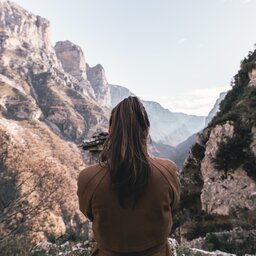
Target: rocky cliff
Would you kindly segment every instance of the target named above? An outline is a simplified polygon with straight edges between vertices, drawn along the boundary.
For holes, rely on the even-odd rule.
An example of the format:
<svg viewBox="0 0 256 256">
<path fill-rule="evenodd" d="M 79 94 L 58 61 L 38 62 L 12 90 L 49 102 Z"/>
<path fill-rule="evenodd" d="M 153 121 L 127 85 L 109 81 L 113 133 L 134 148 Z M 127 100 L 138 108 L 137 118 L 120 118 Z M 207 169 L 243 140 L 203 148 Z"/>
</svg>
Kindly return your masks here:
<svg viewBox="0 0 256 256">
<path fill-rule="evenodd" d="M 255 253 L 256 235 L 256 165 L 255 142 L 256 110 L 256 92 L 255 87 L 250 86 L 250 79 L 249 75 L 250 67 L 255 64 L 256 58 L 256 51 L 250 53 L 246 59 L 242 62 L 241 68 L 238 73 L 234 78 L 232 90 L 228 92 L 224 99 L 220 104 L 220 110 L 205 129 L 197 135 L 196 143 L 192 147 L 181 174 L 182 182 L 182 197 L 178 223 L 181 240 L 185 243 L 189 240 L 190 244 L 209 249 L 220 249 L 235 253 L 242 256 L 246 253 Z M 200 242 L 193 240 L 199 237 L 206 237 Z"/>
<path fill-rule="evenodd" d="M 5 243 L 10 244 L 13 238 L 20 237 L 22 244 L 27 243 L 24 239 L 29 241 L 54 240 L 61 237 L 66 239 L 75 236 L 86 236 L 86 226 L 81 224 L 86 220 L 79 214 L 76 192 L 76 181 L 79 171 L 85 167 L 80 151 L 74 143 L 79 143 L 86 137 L 90 137 L 96 130 L 107 128 L 109 111 L 96 101 L 96 94 L 91 81 L 87 79 L 87 67 L 82 52 L 70 42 L 56 45 L 56 50 L 52 47 L 49 36 L 50 26 L 47 20 L 39 16 L 34 15 L 12 2 L 0 0 L 0 7 L 0 166 L 0 242 L 1 246 Z M 68 62 L 70 56 L 78 62 L 72 63 Z M 66 52 L 60 50 L 64 48 Z"/>
<path fill-rule="evenodd" d="M 54 46 L 57 56 L 60 61 L 65 72 L 71 75 L 78 80 L 78 86 L 75 88 L 83 93 L 81 94 L 87 95 L 93 98 L 100 106 L 110 108 L 111 102 L 110 91 L 110 87 L 107 81 L 104 68 L 99 64 L 94 67 L 90 67 L 86 62 L 83 52 L 80 47 L 76 45 L 69 41 L 62 41 L 56 43 L 55 48 Z"/>
</svg>

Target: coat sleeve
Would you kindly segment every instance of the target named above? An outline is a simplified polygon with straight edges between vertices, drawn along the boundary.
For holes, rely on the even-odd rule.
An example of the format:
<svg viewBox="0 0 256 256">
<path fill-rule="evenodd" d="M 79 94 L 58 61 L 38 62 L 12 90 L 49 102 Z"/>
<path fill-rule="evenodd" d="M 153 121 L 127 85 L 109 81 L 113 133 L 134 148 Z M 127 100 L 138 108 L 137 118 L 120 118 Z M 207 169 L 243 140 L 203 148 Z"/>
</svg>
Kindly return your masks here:
<svg viewBox="0 0 256 256">
<path fill-rule="evenodd" d="M 90 188 L 90 182 L 92 181 L 92 177 L 91 179 L 89 173 L 90 171 L 87 169 L 86 169 L 82 171 L 81 172 L 79 175 L 77 184 L 78 188 L 77 192 L 79 204 L 79 208 L 82 213 L 90 220 L 93 221 L 92 202 L 92 191 L 88 188 Z"/>
<path fill-rule="evenodd" d="M 168 168 L 170 184 L 170 188 L 172 193 L 172 201 L 171 205 L 172 209 L 177 207 L 178 204 L 180 200 L 180 181 L 177 167 L 173 162 L 169 162 L 168 165 L 169 168 Z"/>
<path fill-rule="evenodd" d="M 171 200 L 171 204 L 170 204 L 172 209 L 176 207 L 177 207 L 178 204 L 180 200 L 180 181 L 178 172 L 177 167 L 175 163 L 171 161 L 166 159 L 162 159 L 160 163 L 161 166 L 164 171 L 164 175 L 166 178 L 168 182 L 169 186 L 169 191 Z"/>
</svg>

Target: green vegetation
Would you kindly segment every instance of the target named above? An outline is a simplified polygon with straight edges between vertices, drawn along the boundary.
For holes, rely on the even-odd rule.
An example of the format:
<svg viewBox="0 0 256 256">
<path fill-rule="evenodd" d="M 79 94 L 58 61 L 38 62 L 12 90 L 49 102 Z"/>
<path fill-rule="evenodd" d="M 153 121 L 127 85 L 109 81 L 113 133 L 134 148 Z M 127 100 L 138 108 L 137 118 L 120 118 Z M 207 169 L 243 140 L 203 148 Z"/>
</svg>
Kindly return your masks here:
<svg viewBox="0 0 256 256">
<path fill-rule="evenodd" d="M 209 125 L 210 129 L 214 127 L 218 124 L 223 124 L 228 121 L 232 121 L 234 125 L 234 134 L 232 138 L 226 138 L 220 143 L 219 148 L 213 161 L 215 168 L 219 170 L 224 170 L 227 175 L 227 172 L 235 169 L 241 166 L 247 173 L 250 177 L 256 180 L 256 158 L 250 150 L 250 145 L 252 141 L 252 136 L 251 131 L 252 127 L 256 126 L 256 87 L 248 87 L 249 79 L 248 73 L 251 69 L 256 67 L 256 51 L 249 53 L 248 57 L 243 60 L 241 64 L 241 69 L 235 77 L 232 83 L 233 88 L 228 93 L 220 105 L 220 110 Z"/>
<path fill-rule="evenodd" d="M 247 127 L 244 127 L 240 125 L 236 125 L 234 135 L 233 137 L 228 137 L 220 143 L 216 156 L 213 161 L 215 168 L 219 170 L 224 170 L 226 174 L 228 171 L 233 170 L 241 166 L 249 173 L 247 174 L 256 180 L 256 172 L 252 170 L 255 168 L 254 164 L 256 159 L 250 150 L 250 145 L 252 141 L 252 137 L 250 131 Z"/>
<path fill-rule="evenodd" d="M 188 256 L 199 256 L 203 255 L 199 252 L 194 253 L 190 248 L 184 247 L 180 247 L 176 250 L 177 256 L 185 256 L 183 255 Z"/>
<path fill-rule="evenodd" d="M 197 143 L 196 143 L 192 146 L 191 151 L 192 153 L 195 158 L 200 161 L 204 158 L 205 148 L 205 147 Z"/>
<path fill-rule="evenodd" d="M 224 252 L 233 253 L 239 256 L 245 255 L 246 253 L 253 254 L 255 253 L 255 245 L 252 239 L 252 237 L 247 237 L 246 239 L 240 240 L 236 240 L 232 239 L 226 234 L 218 235 L 211 233 L 206 236 L 204 245 L 203 249 L 210 251 L 212 251 L 219 250 Z"/>
<path fill-rule="evenodd" d="M 236 253 L 238 248 L 238 246 L 235 242 L 231 241 L 228 240 L 228 238 L 220 239 L 217 236 L 217 235 L 211 233 L 207 235 L 205 241 L 205 245 L 204 249 L 208 250 L 209 251 L 220 250 L 226 252 L 232 253 Z"/>
<path fill-rule="evenodd" d="M 193 221 L 187 224 L 186 228 L 189 230 L 186 234 L 185 238 L 189 241 L 199 237 L 203 237 L 207 235 L 207 233 L 218 232 L 225 230 L 231 230 L 232 226 L 228 219 L 224 218 L 223 219 L 218 217 L 218 216 L 206 214 L 207 213 L 203 213 L 193 216 Z"/>
</svg>

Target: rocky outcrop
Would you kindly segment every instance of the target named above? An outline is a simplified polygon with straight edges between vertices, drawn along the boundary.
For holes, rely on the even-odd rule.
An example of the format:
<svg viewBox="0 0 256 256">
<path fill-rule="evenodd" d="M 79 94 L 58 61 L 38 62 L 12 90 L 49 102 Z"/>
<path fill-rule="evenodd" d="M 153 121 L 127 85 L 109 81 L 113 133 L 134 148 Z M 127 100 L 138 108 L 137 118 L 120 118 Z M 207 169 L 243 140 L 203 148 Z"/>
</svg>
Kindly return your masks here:
<svg viewBox="0 0 256 256">
<path fill-rule="evenodd" d="M 256 249 L 255 222 L 256 224 L 256 177 L 255 170 L 256 162 L 255 145 L 256 141 L 255 132 L 256 117 L 255 112 L 256 105 L 255 88 L 248 85 L 250 79 L 248 75 L 248 64 L 256 61 L 256 50 L 248 56 L 242 63 L 240 71 L 235 75 L 232 90 L 228 92 L 225 98 L 220 104 L 220 110 L 213 118 L 209 124 L 202 132 L 197 135 L 196 143 L 192 147 L 181 174 L 182 191 L 180 208 L 177 214 L 179 225 L 180 239 L 185 245 L 188 240 L 190 245 L 193 246 L 192 242 L 197 238 L 201 237 L 205 237 L 205 242 L 214 245 L 215 249 L 222 247 L 228 252 L 232 252 L 241 255 L 254 253 Z M 225 243 L 222 239 L 226 239 Z"/>
<path fill-rule="evenodd" d="M 83 52 L 80 47 L 76 45 L 69 41 L 62 41 L 56 43 L 55 47 L 54 47 L 58 58 L 60 61 L 65 72 L 66 72 L 76 79 L 77 79 L 77 83 L 76 90 L 81 91 L 85 95 L 92 97 L 99 105 L 105 107 L 110 108 L 111 103 L 110 92 L 110 88 L 106 78 L 104 68 L 99 64 L 94 67 L 90 67 L 86 62 Z"/>
<path fill-rule="evenodd" d="M 83 86 L 86 66 L 81 63 L 74 67 L 82 72 L 66 73 L 57 57 L 53 48 L 50 43 L 48 38 L 49 22 L 26 11 L 14 4 L 8 1 L 3 1 L 0 6 L 1 10 L 1 59 L 0 63 L 1 73 L 0 80 L 2 89 L 1 100 L 1 111 L 5 117 L 19 120 L 24 119 L 39 118 L 45 122 L 58 134 L 70 139 L 78 142 L 82 141 L 85 137 L 90 136 L 100 127 L 107 127 L 107 120 L 108 112 L 105 110 L 88 94 L 83 94 Z"/>
<path fill-rule="evenodd" d="M 104 108 L 92 97 L 81 90 L 81 81 L 86 81 L 85 77 L 86 66 L 81 63 L 76 67 L 82 72 L 78 74 L 65 72 L 62 64 L 58 59 L 54 49 L 51 45 L 49 35 L 50 26 L 48 21 L 43 18 L 34 15 L 11 2 L 1 0 L 0 5 L 0 134 L 0 224 L 0 246 L 2 251 L 2 242 L 9 238 L 8 245 L 11 239 L 18 237 L 22 238 L 23 244 L 29 244 L 24 239 L 35 241 L 54 240 L 60 237 L 68 239 L 69 235 L 86 236 L 85 218 L 79 212 L 76 193 L 76 181 L 78 173 L 85 165 L 80 151 L 74 143 L 80 143 L 84 138 L 89 137 L 97 130 L 107 128 L 109 111 Z"/>
<path fill-rule="evenodd" d="M 95 94 L 92 88 L 90 83 L 87 79 L 86 68 L 86 63 L 85 59 L 84 54 L 79 46 L 76 45 L 69 41 L 60 41 L 62 42 L 57 42 L 54 47 L 57 57 L 60 61 L 65 72 L 77 79 L 78 86 L 75 88 L 80 91 L 85 95 L 95 98 Z"/>
<path fill-rule="evenodd" d="M 43 48 L 48 50 L 52 52 L 51 44 L 50 39 L 50 30 L 49 21 L 39 16 L 36 16 L 21 8 L 13 2 L 2 0 L 0 3 L 1 4 L 0 25 L 2 29 L 5 29 L 0 31 L 3 32 L 8 39 L 4 41 L 10 46 L 10 48 L 16 49 L 21 46 L 26 47 L 28 43 L 29 47 L 38 48 Z"/>
<path fill-rule="evenodd" d="M 110 88 L 106 78 L 105 71 L 103 67 L 99 64 L 91 68 L 88 64 L 87 67 L 87 74 L 88 80 L 89 80 L 94 91 L 97 102 L 98 102 L 103 106 L 105 106 L 109 108 L 111 107 L 111 101 Z"/>
<path fill-rule="evenodd" d="M 229 215 L 237 209 L 242 209 L 252 211 L 256 211 L 256 184 L 246 173 L 242 168 L 239 168 L 230 173 L 227 178 L 223 178 L 226 172 L 222 171 L 216 170 L 212 161 L 216 157 L 216 153 L 219 147 L 220 142 L 224 140 L 228 137 L 232 137 L 234 132 L 234 126 L 229 123 L 222 125 L 218 125 L 213 129 L 211 131 L 209 139 L 206 144 L 205 156 L 201 163 L 201 171 L 204 182 L 204 185 L 201 194 L 202 210 L 206 212 L 206 213 L 222 215 Z"/>
</svg>

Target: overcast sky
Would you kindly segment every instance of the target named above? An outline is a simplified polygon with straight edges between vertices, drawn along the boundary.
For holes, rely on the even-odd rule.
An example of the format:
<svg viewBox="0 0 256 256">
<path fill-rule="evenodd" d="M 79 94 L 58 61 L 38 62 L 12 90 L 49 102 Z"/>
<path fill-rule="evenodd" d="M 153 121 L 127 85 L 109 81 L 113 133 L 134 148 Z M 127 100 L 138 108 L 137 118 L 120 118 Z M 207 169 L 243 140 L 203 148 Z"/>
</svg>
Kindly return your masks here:
<svg viewBox="0 0 256 256">
<path fill-rule="evenodd" d="M 254 28 L 256 23 L 256 0 L 71 0 L 14 0 L 20 5 L 33 13 L 47 18 L 51 23 L 52 43 L 62 40 L 69 40 L 81 47 L 85 54 L 87 62 L 91 67 L 99 63 L 103 65 L 109 83 L 125 86 L 141 98 L 157 101 L 172 111 L 201 115 L 207 115 L 214 103 L 220 92 L 229 89 L 230 81 L 239 68 L 240 61 L 252 50 L 256 41 L 256 33 Z"/>
</svg>

